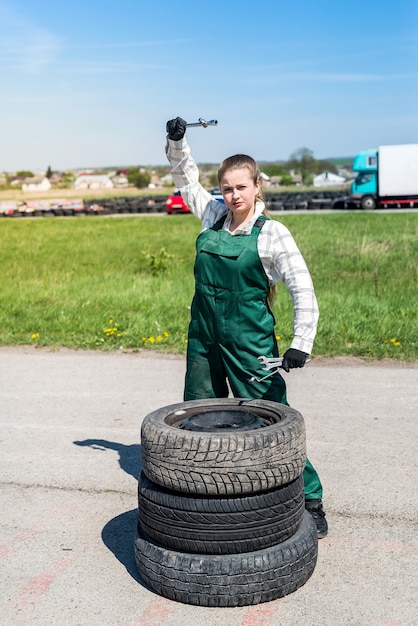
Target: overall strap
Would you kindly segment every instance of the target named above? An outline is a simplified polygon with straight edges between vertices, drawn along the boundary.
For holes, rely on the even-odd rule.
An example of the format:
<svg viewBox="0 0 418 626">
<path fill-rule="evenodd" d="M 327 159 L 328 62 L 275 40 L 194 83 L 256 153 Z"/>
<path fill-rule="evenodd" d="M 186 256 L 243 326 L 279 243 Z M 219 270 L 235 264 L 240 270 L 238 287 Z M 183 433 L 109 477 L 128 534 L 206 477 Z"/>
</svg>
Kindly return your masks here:
<svg viewBox="0 0 418 626">
<path fill-rule="evenodd" d="M 255 228 L 259 229 L 260 232 L 265 223 L 269 218 L 265 216 L 262 215 L 258 217 L 258 218 L 254 224 L 253 226 L 253 230 Z"/>
<path fill-rule="evenodd" d="M 212 230 L 217 231 L 221 230 L 222 229 L 226 219 L 227 215 L 227 213 L 221 217 L 211 228 Z"/>
</svg>

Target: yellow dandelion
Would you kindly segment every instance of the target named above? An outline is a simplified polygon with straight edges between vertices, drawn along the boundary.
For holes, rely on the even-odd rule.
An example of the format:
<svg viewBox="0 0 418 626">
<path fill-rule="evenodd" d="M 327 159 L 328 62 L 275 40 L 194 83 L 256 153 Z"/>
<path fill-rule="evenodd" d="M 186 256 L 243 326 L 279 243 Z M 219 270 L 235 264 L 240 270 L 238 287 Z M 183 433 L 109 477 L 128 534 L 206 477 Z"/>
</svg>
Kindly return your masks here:
<svg viewBox="0 0 418 626">
<path fill-rule="evenodd" d="M 33 333 L 31 336 L 32 341 L 34 339 L 35 339 L 39 338 L 40 334 L 38 333 Z"/>
<path fill-rule="evenodd" d="M 155 342 L 155 338 L 152 336 L 151 335 L 148 339 L 148 341 L 152 344 L 156 343 Z"/>
</svg>

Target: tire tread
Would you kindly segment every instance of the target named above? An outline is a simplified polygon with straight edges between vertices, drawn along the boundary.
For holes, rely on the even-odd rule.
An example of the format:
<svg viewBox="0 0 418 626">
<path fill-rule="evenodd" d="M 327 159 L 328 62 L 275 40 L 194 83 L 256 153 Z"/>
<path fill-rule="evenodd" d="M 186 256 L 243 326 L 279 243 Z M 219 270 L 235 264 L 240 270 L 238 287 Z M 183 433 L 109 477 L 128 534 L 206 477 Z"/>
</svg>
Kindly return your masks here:
<svg viewBox="0 0 418 626">
<path fill-rule="evenodd" d="M 315 521 L 306 511 L 303 520 L 297 532 L 293 537 L 283 543 L 274 545 L 266 549 L 236 555 L 208 555 L 183 553 L 170 550 L 154 542 L 138 527 L 135 538 L 135 559 L 139 573 L 146 584 L 160 595 L 179 602 L 208 607 L 230 607 L 252 605 L 273 600 L 291 593 L 303 585 L 313 573 L 316 563 L 318 551 L 318 542 Z"/>
</svg>

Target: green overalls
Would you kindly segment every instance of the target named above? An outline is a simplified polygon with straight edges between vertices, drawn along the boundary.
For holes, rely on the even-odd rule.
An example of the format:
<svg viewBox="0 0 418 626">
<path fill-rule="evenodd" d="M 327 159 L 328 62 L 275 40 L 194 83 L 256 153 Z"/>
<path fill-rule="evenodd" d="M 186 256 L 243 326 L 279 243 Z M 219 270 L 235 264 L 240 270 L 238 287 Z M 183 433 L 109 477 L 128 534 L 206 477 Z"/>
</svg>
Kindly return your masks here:
<svg viewBox="0 0 418 626">
<path fill-rule="evenodd" d="M 261 216 L 256 221 L 250 234 L 233 235 L 222 228 L 226 215 L 211 228 L 200 233 L 196 241 L 197 253 L 194 270 L 196 287 L 191 309 L 191 319 L 188 335 L 187 368 L 185 383 L 184 400 L 228 397 L 228 381 L 234 397 L 264 399 L 287 404 L 285 381 L 278 373 L 261 382 L 249 382 L 251 377 L 261 378 L 267 374 L 258 360 L 258 356 L 279 357 L 274 328 L 275 321 L 267 300 L 269 288 L 268 280 L 258 254 L 257 239 L 267 217 Z M 322 498 L 322 489 L 319 477 L 308 460 L 304 473 L 306 498 Z"/>
</svg>

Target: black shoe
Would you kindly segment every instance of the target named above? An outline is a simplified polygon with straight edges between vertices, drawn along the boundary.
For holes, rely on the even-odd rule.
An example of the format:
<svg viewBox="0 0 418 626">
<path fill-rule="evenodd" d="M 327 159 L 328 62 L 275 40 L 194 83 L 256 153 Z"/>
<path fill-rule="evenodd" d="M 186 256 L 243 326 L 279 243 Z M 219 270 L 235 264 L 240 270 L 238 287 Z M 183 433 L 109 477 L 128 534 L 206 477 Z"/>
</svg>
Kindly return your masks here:
<svg viewBox="0 0 418 626">
<path fill-rule="evenodd" d="M 328 526 L 327 522 L 325 518 L 325 513 L 323 509 L 322 500 L 320 499 L 305 499 L 305 508 L 312 516 L 316 524 L 317 529 L 317 533 L 318 539 L 323 538 L 327 535 L 328 531 Z"/>
</svg>

